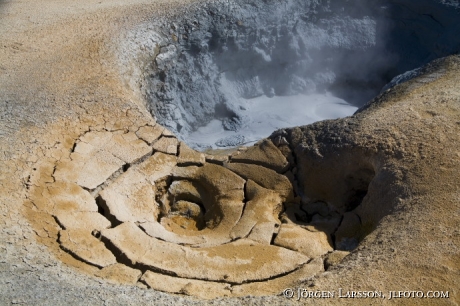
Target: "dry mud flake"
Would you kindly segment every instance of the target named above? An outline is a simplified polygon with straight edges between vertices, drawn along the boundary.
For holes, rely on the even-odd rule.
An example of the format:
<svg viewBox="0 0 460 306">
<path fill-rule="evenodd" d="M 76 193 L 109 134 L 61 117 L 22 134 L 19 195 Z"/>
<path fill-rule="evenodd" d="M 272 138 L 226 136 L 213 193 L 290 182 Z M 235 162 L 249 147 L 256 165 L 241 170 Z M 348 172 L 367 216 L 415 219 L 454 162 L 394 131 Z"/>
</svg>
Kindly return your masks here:
<svg viewBox="0 0 460 306">
<path fill-rule="evenodd" d="M 159 207 L 155 201 L 155 194 L 154 189 L 151 183 L 147 181 L 144 175 L 134 169 L 130 168 L 99 194 L 105 202 L 109 213 L 115 217 L 118 221 L 123 222 L 129 221 L 136 222 L 156 221 L 159 213 Z"/>
<path fill-rule="evenodd" d="M 209 248 L 191 248 L 162 241 L 148 236 L 133 223 L 127 222 L 113 229 L 108 229 L 101 232 L 102 237 L 115 248 L 126 256 L 133 265 L 139 264 L 154 270 L 168 271 L 180 277 L 205 280 L 222 281 L 233 283 L 240 283 L 248 281 L 262 281 L 281 274 L 291 272 L 307 262 L 309 258 L 296 252 L 274 246 L 258 244 L 251 241 L 243 240 Z"/>
<path fill-rule="evenodd" d="M 288 169 L 289 165 L 288 161 L 278 148 L 274 145 L 272 141 L 268 139 L 263 139 L 260 143 L 253 146 L 244 151 L 239 151 L 231 156 L 231 162 L 242 163 L 246 163 L 250 164 L 259 165 L 273 170 L 279 173 L 283 173 Z"/>
<path fill-rule="evenodd" d="M 99 230 L 109 228 L 112 226 L 109 220 L 108 220 L 98 212 L 89 212 L 67 211 L 61 211 L 56 214 L 55 217 L 60 225 L 65 229 L 76 229 L 95 230 Z"/>
<path fill-rule="evenodd" d="M 90 189 L 94 189 L 108 179 L 111 175 L 122 167 L 125 163 L 132 163 L 152 152 L 152 148 L 148 146 L 145 142 L 141 140 L 133 133 L 90 132 L 82 136 L 76 146 L 74 152 L 70 155 L 70 159 L 57 164 L 56 171 L 54 176 L 57 180 L 74 182 L 83 187 Z"/>
<path fill-rule="evenodd" d="M 260 186 L 251 180 L 248 180 L 246 187 L 246 194 L 249 200 L 246 205 L 243 214 L 241 218 L 231 232 L 231 236 L 233 239 L 247 237 L 252 240 L 262 243 L 270 244 L 276 226 L 279 226 L 280 222 L 278 216 L 282 208 L 282 201 L 278 193 L 267 189 Z"/>
<path fill-rule="evenodd" d="M 150 144 L 152 144 L 155 140 L 159 139 L 162 134 L 162 133 L 164 129 L 165 128 L 158 124 L 154 125 L 156 126 L 144 126 L 140 127 L 138 131 L 136 133 L 137 136 L 145 141 Z"/>
<path fill-rule="evenodd" d="M 67 182 L 57 181 L 57 182 L 41 187 L 37 187 L 33 186 L 31 189 L 30 196 L 36 207 L 42 211 L 52 214 L 62 211 L 71 212 L 71 211 L 92 212 L 98 212 L 98 207 L 94 199 L 89 192 L 85 190 L 76 184 L 71 182 Z"/>
<path fill-rule="evenodd" d="M 176 137 L 165 137 L 163 136 L 152 145 L 153 149 L 160 152 L 168 154 L 177 155 L 177 153 L 179 142 Z"/>
<path fill-rule="evenodd" d="M 244 296 L 253 295 L 256 291 L 258 295 L 276 295 L 282 293 L 285 288 L 293 288 L 295 284 L 300 284 L 319 273 L 324 271 L 324 265 L 321 258 L 317 258 L 312 260 L 297 270 L 289 274 L 262 282 L 255 282 L 232 286 L 232 294 L 235 296 Z"/>
<path fill-rule="evenodd" d="M 141 279 L 143 281 L 150 287 L 154 289 L 166 292 L 193 295 L 203 299 L 210 299 L 227 296 L 231 295 L 230 286 L 229 284 L 223 283 L 211 282 L 193 279 L 179 278 L 157 273 L 150 271 L 144 273 Z"/>
<path fill-rule="evenodd" d="M 154 185 L 156 181 L 167 176 L 171 175 L 175 166 L 177 165 L 177 158 L 174 156 L 166 154 L 159 152 L 157 152 L 138 165 L 134 166 L 133 165 L 133 169 L 143 174 L 150 183 Z"/>
<path fill-rule="evenodd" d="M 122 264 L 116 263 L 117 264 L 110 265 L 105 267 L 95 274 L 97 276 L 108 280 L 114 283 L 125 283 L 135 285 L 142 275 L 141 271 L 127 266 Z"/>
<path fill-rule="evenodd" d="M 102 268 L 103 267 L 116 263 L 116 258 L 105 246 L 100 240 L 91 235 L 91 233 L 88 229 L 84 230 L 78 229 L 80 230 L 63 230 L 59 232 L 59 242 L 62 248 L 75 256 L 88 263 Z"/>
<path fill-rule="evenodd" d="M 178 160 L 178 165 L 181 166 L 188 166 L 195 165 L 199 166 L 204 165 L 205 161 L 205 156 L 204 154 L 194 150 L 187 146 L 184 142 L 180 142 Z"/>
<path fill-rule="evenodd" d="M 275 171 L 261 166 L 248 164 L 236 163 L 227 163 L 226 166 L 228 169 L 234 172 L 245 179 L 250 179 L 265 188 L 278 192 L 283 199 L 288 201 L 293 199 L 294 195 L 292 185 L 287 177 L 278 173 Z"/>
<path fill-rule="evenodd" d="M 280 246 L 300 252 L 303 254 L 312 258 L 318 257 L 327 253 L 333 250 L 332 243 L 328 235 L 320 231 L 312 232 L 292 224 L 282 224 L 274 241 L 274 244 Z"/>
</svg>

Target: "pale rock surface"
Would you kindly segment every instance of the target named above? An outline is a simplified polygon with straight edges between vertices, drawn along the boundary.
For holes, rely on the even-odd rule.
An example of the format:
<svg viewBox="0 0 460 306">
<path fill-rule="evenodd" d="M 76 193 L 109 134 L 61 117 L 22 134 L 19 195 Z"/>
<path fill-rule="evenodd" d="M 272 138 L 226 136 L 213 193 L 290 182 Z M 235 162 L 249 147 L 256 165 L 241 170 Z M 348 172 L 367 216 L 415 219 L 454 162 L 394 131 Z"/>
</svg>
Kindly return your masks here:
<svg viewBox="0 0 460 306">
<path fill-rule="evenodd" d="M 218 204 L 221 200 L 230 201 L 235 201 L 242 202 L 244 198 L 244 188 L 245 180 L 231 171 L 223 167 L 216 165 L 207 163 L 204 167 L 195 167 L 195 166 L 175 168 L 172 174 L 174 178 L 181 179 L 185 179 L 196 182 L 199 184 L 209 192 L 211 198 L 215 200 Z"/>
<path fill-rule="evenodd" d="M 55 163 L 54 163 L 50 161 L 37 161 L 32 172 L 29 177 L 29 181 L 30 185 L 35 186 L 42 186 L 47 183 L 51 183 L 55 181 L 54 180 L 53 178 L 55 173 Z"/>
<path fill-rule="evenodd" d="M 234 173 L 223 167 L 208 163 L 201 167 L 192 166 L 186 167 L 176 167 L 173 171 L 172 175 L 175 179 L 184 180 L 189 180 L 194 184 L 193 188 L 199 192 L 201 201 L 206 211 L 204 217 L 206 224 L 206 228 L 198 232 L 193 231 L 193 235 L 203 235 L 208 243 L 199 246 L 207 246 L 216 245 L 230 241 L 230 231 L 234 227 L 241 217 L 244 205 L 244 189 L 245 181 Z M 184 230 L 172 222 L 165 221 L 162 225 L 181 235 L 191 235 L 190 232 Z"/>
<path fill-rule="evenodd" d="M 247 239 L 254 241 L 258 243 L 263 244 L 270 245 L 272 241 L 273 235 L 278 225 L 277 223 L 269 222 L 259 222 L 253 226 L 250 232 L 247 236 Z"/>
<path fill-rule="evenodd" d="M 201 216 L 202 218 L 202 212 L 200 206 L 197 204 L 189 201 L 181 200 L 180 200 L 175 202 L 173 206 L 171 207 L 172 211 L 181 215 L 187 215 L 192 218 L 197 218 Z"/>
<path fill-rule="evenodd" d="M 168 129 L 166 128 L 164 128 L 162 132 L 162 135 L 168 137 L 176 137 L 175 134 Z"/>
</svg>

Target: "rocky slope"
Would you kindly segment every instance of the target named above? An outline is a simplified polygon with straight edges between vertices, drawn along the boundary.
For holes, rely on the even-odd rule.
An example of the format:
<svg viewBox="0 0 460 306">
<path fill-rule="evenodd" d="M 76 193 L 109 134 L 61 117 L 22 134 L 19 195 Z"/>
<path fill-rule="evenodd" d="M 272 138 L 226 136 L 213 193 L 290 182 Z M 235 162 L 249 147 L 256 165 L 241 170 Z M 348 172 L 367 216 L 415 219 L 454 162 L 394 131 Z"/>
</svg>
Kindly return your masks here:
<svg viewBox="0 0 460 306">
<path fill-rule="evenodd" d="M 146 24 L 175 19 L 183 12 L 206 6 L 202 3 L 125 1 L 105 3 L 87 0 L 71 7 L 61 2 L 22 3 L 0 2 L 2 48 L 0 52 L 1 158 L 0 304 L 64 304 L 276 304 L 297 303 L 278 294 L 285 288 L 331 291 L 364 290 L 381 291 L 388 297 L 390 290 L 449 291 L 449 299 L 420 299 L 417 304 L 455 305 L 460 299 L 458 289 L 460 233 L 457 228 L 460 217 L 458 192 L 459 90 L 460 57 L 453 56 L 434 62 L 418 71 L 417 76 L 382 93 L 351 117 L 278 131 L 257 145 L 232 152 L 205 154 L 192 150 L 151 117 L 140 85 L 147 85 L 142 64 L 151 62 L 149 48 L 156 45 L 138 45 Z M 410 24 L 409 28 L 441 20 L 448 30 L 433 28 L 449 37 L 458 30 L 453 2 L 426 1 L 416 7 L 402 1 L 392 2 L 401 16 L 431 11 L 430 15 Z M 302 304 L 395 303 L 387 299 L 301 299 Z M 456 41 L 446 39 L 445 47 L 421 57 L 425 60 L 454 50 Z M 415 299 L 396 300 L 409 306 Z M 444 36 L 431 33 L 441 43 Z"/>
</svg>

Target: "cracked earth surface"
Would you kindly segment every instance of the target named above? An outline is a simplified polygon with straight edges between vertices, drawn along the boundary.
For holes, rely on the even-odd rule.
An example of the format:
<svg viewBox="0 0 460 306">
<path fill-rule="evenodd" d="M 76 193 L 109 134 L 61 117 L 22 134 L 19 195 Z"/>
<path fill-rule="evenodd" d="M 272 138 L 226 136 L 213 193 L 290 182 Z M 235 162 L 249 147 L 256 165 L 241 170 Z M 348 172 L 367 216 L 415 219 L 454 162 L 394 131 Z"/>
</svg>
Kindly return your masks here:
<svg viewBox="0 0 460 306">
<path fill-rule="evenodd" d="M 331 210 L 325 202 L 311 202 L 301 205 L 300 197 L 295 198 L 291 180 L 290 163 L 272 141 L 267 139 L 250 148 L 243 148 L 217 160 L 212 156 L 192 150 L 184 143 L 179 141 L 166 129 L 157 124 L 152 123 L 132 130 L 90 130 L 81 135 L 74 143 L 68 142 L 66 151 L 59 155 L 59 159 L 38 165 L 26 183 L 29 188 L 31 210 L 42 215 L 38 220 L 33 212 L 31 221 L 37 224 L 37 234 L 41 229 L 39 219 L 55 220 L 55 224 L 48 224 L 52 231 L 45 234 L 49 237 L 56 237 L 58 246 L 77 260 L 102 269 L 95 274 L 100 276 L 107 275 L 115 279 L 117 274 L 109 271 L 123 271 L 120 281 L 131 283 L 142 282 L 152 288 L 168 292 L 189 294 L 203 298 L 255 294 L 277 294 L 300 277 L 307 278 L 324 271 L 323 258 L 333 250 L 333 237 L 342 220 L 341 213 Z M 329 224 L 326 232 L 300 221 L 308 216 Z"/>
</svg>

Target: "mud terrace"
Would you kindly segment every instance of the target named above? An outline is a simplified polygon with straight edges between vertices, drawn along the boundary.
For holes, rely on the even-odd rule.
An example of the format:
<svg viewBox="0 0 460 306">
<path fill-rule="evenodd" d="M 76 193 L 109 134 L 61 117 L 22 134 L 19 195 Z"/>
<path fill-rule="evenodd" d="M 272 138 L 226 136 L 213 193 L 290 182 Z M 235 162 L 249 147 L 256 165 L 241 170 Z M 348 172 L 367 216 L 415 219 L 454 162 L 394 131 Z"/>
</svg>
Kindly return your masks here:
<svg viewBox="0 0 460 306">
<path fill-rule="evenodd" d="M 398 78 L 350 117 L 318 122 L 305 126 L 280 129 L 254 145 L 198 152 L 152 116 L 152 96 L 145 94 L 146 78 L 155 68 L 143 70 L 126 59 L 130 56 L 122 42 L 153 19 L 176 18 L 208 3 L 179 1 L 82 1 L 78 3 L 45 0 L 39 3 L 0 1 L 0 169 L 0 304 L 53 305 L 277 305 L 298 304 L 331 305 L 355 304 L 458 305 L 460 298 L 460 196 L 458 182 L 460 178 L 460 56 L 454 55 L 436 60 Z M 449 299 L 312 299 L 287 299 L 281 294 L 286 287 L 325 291 L 352 290 L 381 291 L 385 294 L 392 290 L 449 291 Z M 455 13 L 455 2 L 424 1 L 428 8 L 433 4 Z M 137 53 L 135 63 L 143 62 Z"/>
</svg>

